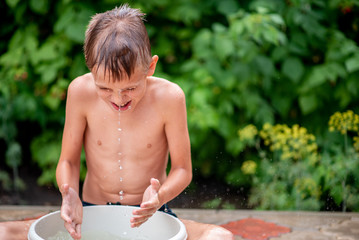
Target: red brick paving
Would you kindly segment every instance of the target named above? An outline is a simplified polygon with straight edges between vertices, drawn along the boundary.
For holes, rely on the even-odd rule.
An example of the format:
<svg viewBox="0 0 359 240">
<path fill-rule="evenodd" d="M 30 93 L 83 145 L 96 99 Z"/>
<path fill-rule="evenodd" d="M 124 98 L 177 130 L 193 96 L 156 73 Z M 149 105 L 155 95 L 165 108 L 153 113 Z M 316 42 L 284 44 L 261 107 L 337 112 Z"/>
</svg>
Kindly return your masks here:
<svg viewBox="0 0 359 240">
<path fill-rule="evenodd" d="M 233 221 L 226 224 L 220 225 L 227 229 L 233 233 L 233 234 L 249 240 L 265 240 L 271 237 L 279 236 L 281 234 L 287 233 L 291 231 L 290 228 L 285 227 L 274 224 L 275 223 L 266 222 L 260 219 L 250 218 L 247 218 L 236 221 Z"/>
</svg>

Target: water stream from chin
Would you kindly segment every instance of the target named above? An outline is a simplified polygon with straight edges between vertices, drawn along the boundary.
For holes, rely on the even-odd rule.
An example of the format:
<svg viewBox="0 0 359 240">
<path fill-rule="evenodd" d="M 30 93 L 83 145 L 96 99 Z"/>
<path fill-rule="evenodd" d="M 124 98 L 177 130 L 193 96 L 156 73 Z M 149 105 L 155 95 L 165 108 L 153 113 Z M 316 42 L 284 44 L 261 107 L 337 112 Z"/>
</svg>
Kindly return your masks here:
<svg viewBox="0 0 359 240">
<path fill-rule="evenodd" d="M 123 181 L 122 172 L 123 168 L 122 163 L 121 161 L 123 160 L 121 151 L 119 150 L 117 154 L 118 160 L 118 166 L 120 170 L 119 179 L 120 183 L 124 182 Z M 121 139 L 121 134 L 122 130 L 121 125 L 121 113 L 119 110 L 118 115 L 118 124 L 117 129 L 118 135 L 118 143 L 120 147 Z M 124 191 L 122 190 L 120 190 L 118 194 L 120 195 L 120 201 L 122 201 L 124 197 Z M 120 149 L 120 148 L 121 147 L 117 148 Z"/>
</svg>

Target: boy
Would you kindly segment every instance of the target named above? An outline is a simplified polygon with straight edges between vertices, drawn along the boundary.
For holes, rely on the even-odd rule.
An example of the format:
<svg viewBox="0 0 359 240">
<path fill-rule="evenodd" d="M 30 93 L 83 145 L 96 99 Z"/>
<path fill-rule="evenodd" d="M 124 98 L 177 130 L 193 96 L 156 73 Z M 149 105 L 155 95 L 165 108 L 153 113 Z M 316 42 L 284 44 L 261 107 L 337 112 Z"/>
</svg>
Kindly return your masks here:
<svg viewBox="0 0 359 240">
<path fill-rule="evenodd" d="M 69 86 L 61 153 L 56 172 L 57 181 L 62 195 L 61 215 L 65 222 L 65 227 L 74 239 L 81 238 L 82 206 L 100 204 L 140 205 L 134 212 L 131 221 L 131 227 L 138 227 L 159 210 L 173 214 L 165 204 L 181 193 L 188 185 L 192 178 L 190 144 L 187 126 L 185 98 L 183 91 L 175 84 L 163 79 L 153 77 L 158 57 L 152 56 L 148 36 L 142 19 L 144 15 L 138 10 L 124 5 L 110 11 L 95 15 L 92 19 L 86 32 L 84 48 L 86 63 L 91 72 L 75 79 Z M 189 239 L 232 239 L 232 235 L 220 227 L 183 220 L 187 228 Z M 79 178 L 80 156 L 83 145 L 86 154 L 87 174 L 84 182 L 81 201 L 79 195 Z M 166 172 L 169 153 L 171 157 L 171 169 L 167 177 Z"/>
</svg>

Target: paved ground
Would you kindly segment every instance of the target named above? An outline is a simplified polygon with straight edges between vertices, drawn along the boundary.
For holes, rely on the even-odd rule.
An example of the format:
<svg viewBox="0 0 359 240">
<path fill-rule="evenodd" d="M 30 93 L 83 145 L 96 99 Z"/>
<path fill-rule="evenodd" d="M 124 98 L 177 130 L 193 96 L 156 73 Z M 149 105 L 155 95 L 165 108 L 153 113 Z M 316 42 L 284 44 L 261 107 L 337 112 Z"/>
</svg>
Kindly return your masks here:
<svg viewBox="0 0 359 240">
<path fill-rule="evenodd" d="M 271 211 L 239 210 L 212 210 L 190 209 L 173 209 L 176 214 L 181 218 L 194 220 L 199 222 L 223 225 L 228 223 L 249 222 L 248 220 L 254 220 L 250 226 L 247 224 L 245 229 L 249 234 L 245 235 L 236 236 L 236 240 L 245 239 L 260 240 L 264 239 L 277 240 L 359 240 L 359 213 L 316 212 L 301 212 L 295 211 L 291 212 Z M 33 206 L 0 206 L 0 222 L 24 220 L 35 218 L 59 209 L 59 207 Z M 273 229 L 278 226 L 288 228 L 291 231 L 275 237 L 271 237 L 264 232 L 260 237 L 257 233 L 265 228 L 262 227 L 266 224 Z M 258 235 L 250 234 L 252 230 Z M 247 238 L 242 237 L 247 235 Z"/>
<path fill-rule="evenodd" d="M 311 212 L 299 212 L 295 211 L 291 212 L 269 211 L 237 210 L 233 211 L 219 210 L 221 211 L 209 210 L 193 210 L 181 209 L 176 211 L 180 217 L 208 223 L 219 224 L 224 224 L 231 221 L 252 218 L 264 220 L 265 222 L 272 223 L 290 228 L 291 232 L 283 234 L 278 237 L 272 237 L 271 240 L 353 240 L 359 240 L 359 213 L 345 213 Z M 247 239 L 245 238 L 237 237 L 236 239 Z"/>
</svg>

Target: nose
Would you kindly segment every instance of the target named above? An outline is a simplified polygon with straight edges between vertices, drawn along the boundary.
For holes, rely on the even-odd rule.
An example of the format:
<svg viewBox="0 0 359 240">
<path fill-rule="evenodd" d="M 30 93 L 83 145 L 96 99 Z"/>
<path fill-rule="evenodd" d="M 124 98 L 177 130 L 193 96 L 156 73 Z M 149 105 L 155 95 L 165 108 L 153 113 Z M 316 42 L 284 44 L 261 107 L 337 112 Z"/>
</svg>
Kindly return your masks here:
<svg viewBox="0 0 359 240">
<path fill-rule="evenodd" d="M 113 94 L 113 100 L 116 104 L 120 105 L 121 104 L 126 100 L 126 96 L 125 93 L 120 90 L 116 92 L 118 93 L 117 94 Z"/>
</svg>

